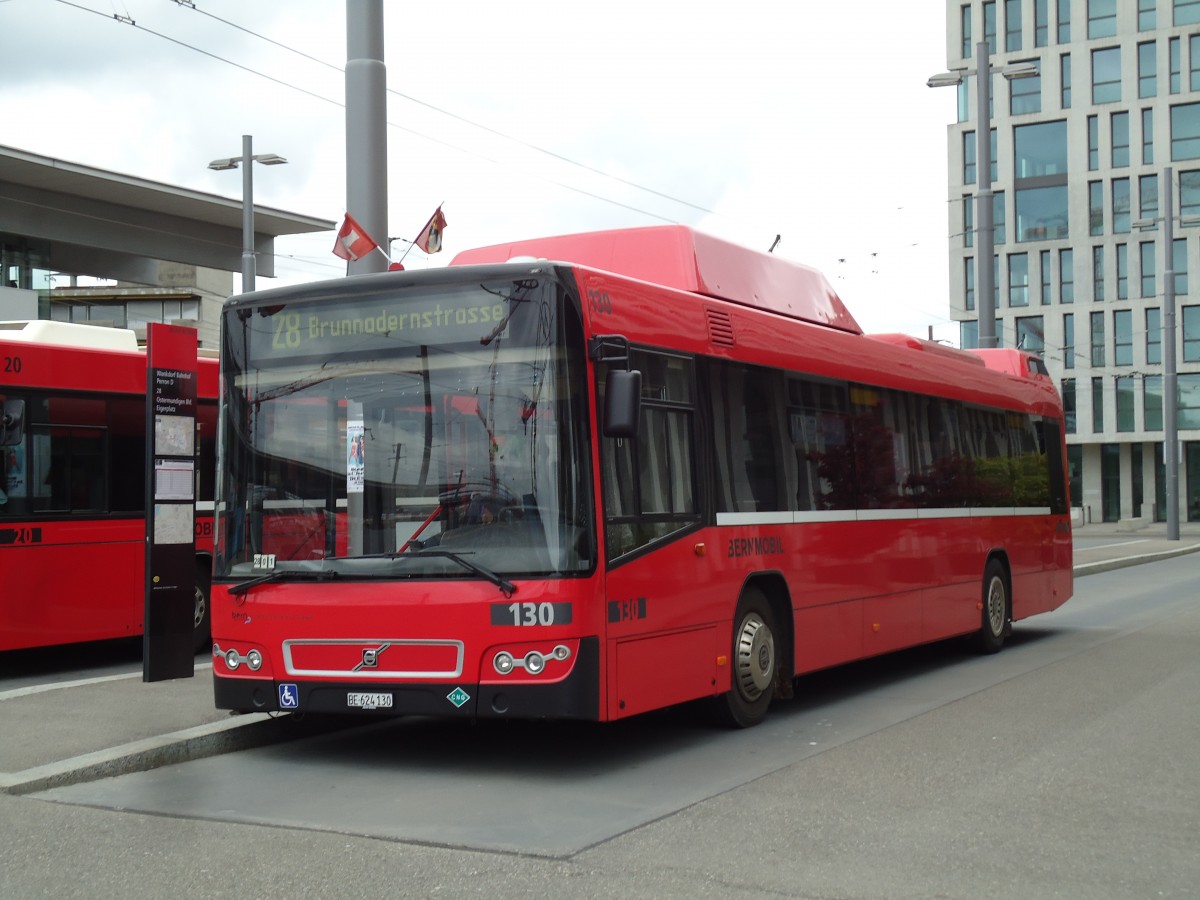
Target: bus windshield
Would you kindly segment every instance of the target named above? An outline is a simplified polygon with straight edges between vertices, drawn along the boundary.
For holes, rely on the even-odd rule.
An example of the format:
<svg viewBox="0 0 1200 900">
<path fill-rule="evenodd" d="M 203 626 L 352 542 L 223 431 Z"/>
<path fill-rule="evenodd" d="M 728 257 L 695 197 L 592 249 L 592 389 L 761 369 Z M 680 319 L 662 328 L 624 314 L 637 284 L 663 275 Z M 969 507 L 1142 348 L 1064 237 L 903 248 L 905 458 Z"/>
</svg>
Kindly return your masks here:
<svg viewBox="0 0 1200 900">
<path fill-rule="evenodd" d="M 228 305 L 224 314 L 222 366 L 224 375 L 216 575 L 234 578 L 343 577 L 361 578 L 482 577 L 508 585 L 501 576 L 551 576 L 587 572 L 594 567 L 596 551 L 584 438 L 585 406 L 583 343 L 578 311 L 553 279 L 542 276 L 406 289 L 402 281 L 340 282 L 340 291 L 277 305 Z"/>
</svg>

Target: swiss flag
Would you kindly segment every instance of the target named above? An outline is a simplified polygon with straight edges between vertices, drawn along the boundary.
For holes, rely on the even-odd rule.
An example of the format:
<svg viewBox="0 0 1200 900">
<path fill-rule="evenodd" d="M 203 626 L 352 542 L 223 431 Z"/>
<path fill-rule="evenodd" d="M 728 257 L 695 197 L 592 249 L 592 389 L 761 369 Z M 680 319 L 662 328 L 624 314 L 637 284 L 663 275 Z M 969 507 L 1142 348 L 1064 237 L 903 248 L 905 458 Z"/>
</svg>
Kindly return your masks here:
<svg viewBox="0 0 1200 900">
<path fill-rule="evenodd" d="M 358 260 L 376 249 L 378 245 L 356 221 L 347 213 L 337 236 L 333 250 L 335 255 L 348 261 Z"/>
</svg>

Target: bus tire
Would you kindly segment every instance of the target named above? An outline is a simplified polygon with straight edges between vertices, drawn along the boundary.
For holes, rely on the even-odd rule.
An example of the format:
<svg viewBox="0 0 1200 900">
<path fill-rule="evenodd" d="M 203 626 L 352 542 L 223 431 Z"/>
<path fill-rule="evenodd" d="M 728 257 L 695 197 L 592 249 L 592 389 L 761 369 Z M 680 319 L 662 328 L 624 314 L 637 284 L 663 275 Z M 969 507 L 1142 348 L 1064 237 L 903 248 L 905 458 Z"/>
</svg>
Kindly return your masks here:
<svg viewBox="0 0 1200 900">
<path fill-rule="evenodd" d="M 998 652 L 1002 647 L 1011 628 L 1011 601 L 1006 569 L 1000 561 L 993 559 L 986 565 L 982 588 L 981 629 L 976 633 L 974 643 L 976 648 L 980 653 L 990 654 Z"/>
<path fill-rule="evenodd" d="M 193 644 L 196 653 L 200 653 L 206 650 L 210 642 L 211 636 L 211 603 L 210 594 L 211 573 L 208 567 L 202 563 L 198 562 L 196 568 L 194 598 L 194 621 Z"/>
<path fill-rule="evenodd" d="M 750 587 L 743 590 L 733 622 L 731 662 L 732 666 L 732 689 L 715 699 L 717 719 L 728 727 L 745 728 L 757 725 L 764 719 L 772 699 L 780 665 L 780 648 L 775 617 L 767 598 L 756 588 Z"/>
</svg>

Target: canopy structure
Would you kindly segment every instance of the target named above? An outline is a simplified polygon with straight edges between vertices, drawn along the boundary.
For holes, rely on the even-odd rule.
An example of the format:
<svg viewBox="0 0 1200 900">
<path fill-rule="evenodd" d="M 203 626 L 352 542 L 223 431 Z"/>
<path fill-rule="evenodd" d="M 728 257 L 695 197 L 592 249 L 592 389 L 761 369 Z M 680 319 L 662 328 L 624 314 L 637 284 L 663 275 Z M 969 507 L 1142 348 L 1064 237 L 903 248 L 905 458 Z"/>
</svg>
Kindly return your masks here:
<svg viewBox="0 0 1200 900">
<path fill-rule="evenodd" d="M 158 260 L 232 272 L 240 271 L 242 248 L 242 201 L 187 189 L 0 146 L 0 232 L 16 237 L 49 242 L 49 269 L 137 283 L 154 283 Z M 274 240 L 277 236 L 333 230 L 335 222 L 255 205 L 254 223 L 259 275 L 274 276 Z"/>
</svg>

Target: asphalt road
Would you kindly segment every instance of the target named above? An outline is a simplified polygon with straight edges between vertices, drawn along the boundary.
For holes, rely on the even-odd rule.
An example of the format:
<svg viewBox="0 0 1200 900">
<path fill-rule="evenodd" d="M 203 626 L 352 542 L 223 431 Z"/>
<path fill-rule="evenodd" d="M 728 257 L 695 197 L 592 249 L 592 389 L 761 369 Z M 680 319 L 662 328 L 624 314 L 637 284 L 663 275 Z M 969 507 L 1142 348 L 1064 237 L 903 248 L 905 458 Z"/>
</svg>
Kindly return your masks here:
<svg viewBox="0 0 1200 900">
<path fill-rule="evenodd" d="M 797 701 L 779 707 L 764 726 L 744 732 L 715 731 L 687 708 L 606 726 L 520 724 L 474 727 L 406 720 L 21 796 L 0 795 L 0 897 L 146 897 L 439 896 L 904 898 L 909 897 L 1193 897 L 1200 880 L 1199 720 L 1195 698 L 1200 694 L 1200 563 L 1188 556 L 1081 578 L 1074 599 L 1056 613 L 1020 625 L 1009 648 L 995 657 L 973 657 L 956 644 L 938 645 L 802 679 Z"/>
</svg>

